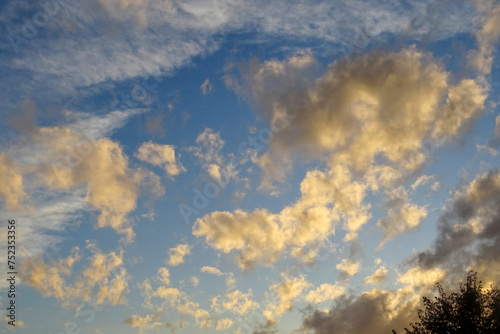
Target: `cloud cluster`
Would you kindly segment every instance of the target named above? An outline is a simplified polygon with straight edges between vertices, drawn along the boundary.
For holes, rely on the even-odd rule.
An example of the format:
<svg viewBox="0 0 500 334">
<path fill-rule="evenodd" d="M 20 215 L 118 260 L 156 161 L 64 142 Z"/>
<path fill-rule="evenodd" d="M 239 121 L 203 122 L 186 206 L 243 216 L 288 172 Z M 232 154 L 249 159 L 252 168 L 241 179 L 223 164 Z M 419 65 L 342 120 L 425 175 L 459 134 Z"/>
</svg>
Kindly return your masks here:
<svg viewBox="0 0 500 334">
<path fill-rule="evenodd" d="M 385 233 L 379 247 L 381 247 L 388 241 L 392 239 L 397 235 L 404 233 L 410 232 L 415 229 L 420 225 L 421 220 L 427 216 L 427 211 L 425 207 L 420 206 L 410 203 L 407 192 L 401 185 L 400 187 L 394 188 L 387 192 L 388 202 L 388 215 L 384 218 L 378 221 L 377 225 L 383 229 Z M 415 183 L 422 179 L 420 178 Z"/>
<path fill-rule="evenodd" d="M 47 163 L 39 170 L 39 177 L 51 188 L 68 190 L 80 186 L 86 186 L 85 201 L 101 212 L 97 222 L 98 227 L 111 227 L 119 233 L 124 235 L 127 241 L 131 241 L 135 235 L 130 223 L 127 219 L 127 215 L 136 208 L 136 204 L 139 192 L 139 187 L 142 176 L 139 172 L 130 169 L 127 158 L 119 144 L 108 139 L 104 138 L 92 143 L 66 128 L 41 128 L 40 130 L 43 142 L 50 148 L 46 159 Z M 86 157 L 77 156 L 70 166 L 58 162 L 68 160 L 68 146 L 80 142 L 86 143 Z"/>
<path fill-rule="evenodd" d="M 470 53 L 469 56 L 469 64 L 480 73 L 486 75 L 491 72 L 495 51 L 495 47 L 500 37 L 500 29 L 497 23 L 500 19 L 500 5 L 494 1 L 486 0 L 475 0 L 476 5 L 483 15 L 481 19 L 483 21 L 479 24 L 479 28 L 475 33 L 478 44 L 478 50 Z"/>
<path fill-rule="evenodd" d="M 492 170 L 488 172 L 478 175 L 473 181 L 455 192 L 454 197 L 448 204 L 446 211 L 440 218 L 438 224 L 438 235 L 431 248 L 421 252 L 408 261 L 426 269 L 433 268 L 438 266 L 461 275 L 468 267 L 479 271 L 482 278 L 486 280 L 499 281 L 492 274 L 492 268 L 500 267 L 497 255 L 500 249 L 500 170 Z"/>
<path fill-rule="evenodd" d="M 301 184 L 302 196 L 297 202 L 284 208 L 278 213 L 274 214 L 264 209 L 257 209 L 251 212 L 237 210 L 233 213 L 227 212 L 214 212 L 206 215 L 196 221 L 192 231 L 195 236 L 203 237 L 210 246 L 225 253 L 235 251 L 239 253 L 238 262 L 241 268 L 247 269 L 258 263 L 268 265 L 275 262 L 288 252 L 294 257 L 301 259 L 305 262 L 312 262 L 316 253 L 327 236 L 331 235 L 334 231 L 334 223 L 343 219 L 348 233 L 348 239 L 354 238 L 358 229 L 370 218 L 367 212 L 368 207 L 362 204 L 365 194 L 366 185 L 353 181 L 351 175 L 347 169 L 342 166 L 338 166 L 327 173 L 315 170 L 308 172 Z"/>
<path fill-rule="evenodd" d="M 464 79 L 456 85 L 451 85 L 448 72 L 430 55 L 411 47 L 397 52 L 374 52 L 349 59 L 335 61 L 322 76 L 313 81 L 302 79 L 313 63 L 310 54 L 298 54 L 282 61 L 272 60 L 251 66 L 249 72 L 245 74 L 254 99 L 259 104 L 259 112 L 270 120 L 283 110 L 296 116 L 288 127 L 278 136 L 272 136 L 269 150 L 259 158 L 264 172 L 263 185 L 269 185 L 271 180 L 276 180 L 276 175 L 287 171 L 292 158 L 298 154 L 319 159 L 326 153 L 330 155 L 330 165 L 345 164 L 354 170 L 366 173 L 377 159 L 384 158 L 402 171 L 412 171 L 426 163 L 426 156 L 422 153 L 424 140 L 432 135 L 439 147 L 443 139 L 456 137 L 481 111 L 486 97 L 486 89 L 473 79 Z M 286 82 L 278 89 L 269 88 L 277 82 Z"/>
<path fill-rule="evenodd" d="M 294 301 L 301 296 L 303 290 L 311 286 L 311 284 L 303 277 L 298 277 L 294 278 L 284 277 L 283 281 L 270 286 L 269 289 L 273 296 L 277 298 L 277 302 L 272 302 L 267 305 L 263 313 L 266 318 L 270 321 L 274 321 L 276 317 L 281 315 L 287 311 L 292 307 Z"/>
<path fill-rule="evenodd" d="M 418 298 L 410 298 L 412 294 L 410 290 L 403 288 L 393 292 L 375 289 L 367 292 L 362 293 L 359 297 L 342 297 L 338 299 L 333 308 L 329 311 L 316 310 L 310 315 L 305 317 L 302 326 L 303 330 L 313 330 L 317 334 L 336 333 L 341 334 L 356 333 L 361 334 L 389 332 L 393 329 L 402 330 L 408 323 L 414 319 L 416 307 L 418 306 Z"/>
<path fill-rule="evenodd" d="M 211 307 L 213 309 L 218 313 L 228 311 L 235 314 L 244 315 L 252 311 L 256 310 L 260 305 L 252 299 L 253 297 L 252 291 L 250 290 L 246 293 L 239 290 L 235 290 L 227 293 L 223 298 L 220 296 L 216 296 L 211 299 L 212 304 Z"/>
<path fill-rule="evenodd" d="M 42 258 L 35 257 L 24 260 L 22 265 L 24 269 L 21 276 L 25 283 L 38 291 L 43 295 L 56 298 L 65 305 L 75 306 L 79 303 L 93 301 L 97 304 L 104 304 L 117 305 L 126 303 L 125 295 L 129 292 L 128 285 L 129 278 L 126 270 L 123 266 L 124 251 L 104 253 L 92 242 L 88 242 L 86 249 L 90 251 L 89 264 L 82 269 L 81 273 L 75 274 L 74 265 L 82 259 L 81 249 L 73 248 L 71 256 L 47 264 Z"/>
</svg>

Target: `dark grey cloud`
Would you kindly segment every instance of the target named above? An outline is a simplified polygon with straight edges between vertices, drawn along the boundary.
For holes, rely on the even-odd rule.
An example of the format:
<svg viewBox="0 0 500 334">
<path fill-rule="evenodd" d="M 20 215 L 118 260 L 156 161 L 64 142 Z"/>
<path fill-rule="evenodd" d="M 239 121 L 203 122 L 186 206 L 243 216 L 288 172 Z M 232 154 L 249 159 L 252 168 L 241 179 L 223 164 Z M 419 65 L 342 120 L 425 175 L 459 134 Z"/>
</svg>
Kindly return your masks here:
<svg viewBox="0 0 500 334">
<path fill-rule="evenodd" d="M 478 176 L 468 185 L 457 191 L 454 198 L 438 222 L 438 235 L 431 248 L 421 252 L 408 260 L 408 263 L 426 268 L 441 266 L 463 271 L 467 265 L 479 271 L 485 263 L 500 265 L 498 257 L 500 250 L 500 170 L 498 169 Z"/>
</svg>

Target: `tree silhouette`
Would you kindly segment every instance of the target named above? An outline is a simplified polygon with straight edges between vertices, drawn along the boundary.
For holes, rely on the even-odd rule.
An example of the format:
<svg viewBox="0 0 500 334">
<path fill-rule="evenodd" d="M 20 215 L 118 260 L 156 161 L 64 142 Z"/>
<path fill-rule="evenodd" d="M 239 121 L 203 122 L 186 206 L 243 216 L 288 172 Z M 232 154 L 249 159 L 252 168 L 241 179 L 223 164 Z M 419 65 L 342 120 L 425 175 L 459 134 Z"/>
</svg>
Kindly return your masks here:
<svg viewBox="0 0 500 334">
<path fill-rule="evenodd" d="M 500 334 L 500 290 L 494 286 L 487 290 L 483 289 L 481 281 L 477 282 L 477 272 L 469 271 L 466 284 L 460 284 L 460 292 L 454 292 L 449 295 L 445 293 L 440 283 L 437 283 L 438 291 L 438 295 L 432 300 L 423 296 L 423 302 L 426 310 L 418 309 L 418 315 L 420 322 L 410 323 L 411 329 L 405 328 L 406 334 Z M 397 334 L 394 329 L 392 333 Z"/>
</svg>

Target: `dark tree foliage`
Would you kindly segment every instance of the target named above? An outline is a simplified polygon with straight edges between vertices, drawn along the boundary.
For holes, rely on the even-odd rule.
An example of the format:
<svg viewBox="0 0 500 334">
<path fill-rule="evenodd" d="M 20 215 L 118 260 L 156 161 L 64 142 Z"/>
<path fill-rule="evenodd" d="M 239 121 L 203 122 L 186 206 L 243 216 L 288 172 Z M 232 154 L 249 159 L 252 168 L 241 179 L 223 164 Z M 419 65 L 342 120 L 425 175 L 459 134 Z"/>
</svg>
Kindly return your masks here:
<svg viewBox="0 0 500 334">
<path fill-rule="evenodd" d="M 432 300 L 423 296 L 423 302 L 426 310 L 418 309 L 418 315 L 420 322 L 410 323 L 411 329 L 405 328 L 406 334 L 500 334 L 500 290 L 494 286 L 487 290 L 483 289 L 481 281 L 477 282 L 477 273 L 470 271 L 467 276 L 467 283 L 461 284 L 459 292 L 454 292 L 447 296 L 439 282 L 437 283 L 438 291 L 438 295 Z M 392 333 L 397 334 L 393 329 Z"/>
</svg>

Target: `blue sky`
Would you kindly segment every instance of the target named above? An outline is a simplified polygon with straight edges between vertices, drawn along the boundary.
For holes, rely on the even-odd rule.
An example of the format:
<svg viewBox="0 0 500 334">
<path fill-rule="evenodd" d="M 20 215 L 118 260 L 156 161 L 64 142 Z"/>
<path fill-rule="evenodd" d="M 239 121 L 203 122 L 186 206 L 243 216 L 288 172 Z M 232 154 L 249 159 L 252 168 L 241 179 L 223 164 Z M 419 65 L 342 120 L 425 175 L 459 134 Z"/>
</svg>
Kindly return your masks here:
<svg viewBox="0 0 500 334">
<path fill-rule="evenodd" d="M 390 333 L 393 328 L 400 331 L 414 319 L 422 296 L 435 294 L 435 281 L 454 288 L 472 268 L 486 284 L 498 284 L 500 235 L 499 107 L 500 63 L 498 56 L 500 5 L 497 1 L 301 1 L 96 0 L 86 1 L 0 1 L 0 184 L 2 267 L 7 267 L 8 220 L 16 220 L 16 327 L 2 315 L 1 333 L 220 333 Z M 10 302 L 6 280 L 2 278 L 0 299 L 4 313 Z"/>
</svg>

